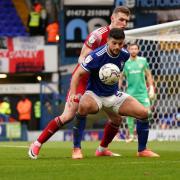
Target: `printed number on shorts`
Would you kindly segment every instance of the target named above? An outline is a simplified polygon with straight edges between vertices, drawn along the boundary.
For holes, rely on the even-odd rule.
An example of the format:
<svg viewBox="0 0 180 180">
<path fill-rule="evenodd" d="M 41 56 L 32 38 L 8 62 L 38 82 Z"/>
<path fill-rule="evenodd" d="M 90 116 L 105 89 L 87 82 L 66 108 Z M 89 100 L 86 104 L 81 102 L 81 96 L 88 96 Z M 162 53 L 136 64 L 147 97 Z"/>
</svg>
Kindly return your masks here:
<svg viewBox="0 0 180 180">
<path fill-rule="evenodd" d="M 116 92 L 116 96 L 120 97 L 124 94 L 122 92 L 118 91 Z"/>
</svg>

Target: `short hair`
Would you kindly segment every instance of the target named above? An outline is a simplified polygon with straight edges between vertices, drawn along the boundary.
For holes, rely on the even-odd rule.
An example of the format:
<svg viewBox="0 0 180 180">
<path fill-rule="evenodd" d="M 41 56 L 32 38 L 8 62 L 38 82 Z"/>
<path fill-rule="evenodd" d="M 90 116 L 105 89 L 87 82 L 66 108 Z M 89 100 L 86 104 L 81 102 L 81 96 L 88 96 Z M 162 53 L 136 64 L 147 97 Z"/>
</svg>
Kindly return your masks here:
<svg viewBox="0 0 180 180">
<path fill-rule="evenodd" d="M 124 29 L 116 28 L 112 28 L 109 33 L 108 38 L 112 38 L 120 40 L 118 39 L 125 39 L 125 34 L 123 30 Z"/>
<path fill-rule="evenodd" d="M 137 43 L 133 42 L 134 43 L 128 43 L 128 47 L 135 46 L 137 46 L 139 50 L 139 45 Z"/>
<path fill-rule="evenodd" d="M 112 15 L 113 14 L 116 14 L 120 12 L 126 14 L 128 16 L 132 15 L 131 14 L 131 13 L 128 7 L 124 6 L 117 6 L 113 11 Z"/>
</svg>

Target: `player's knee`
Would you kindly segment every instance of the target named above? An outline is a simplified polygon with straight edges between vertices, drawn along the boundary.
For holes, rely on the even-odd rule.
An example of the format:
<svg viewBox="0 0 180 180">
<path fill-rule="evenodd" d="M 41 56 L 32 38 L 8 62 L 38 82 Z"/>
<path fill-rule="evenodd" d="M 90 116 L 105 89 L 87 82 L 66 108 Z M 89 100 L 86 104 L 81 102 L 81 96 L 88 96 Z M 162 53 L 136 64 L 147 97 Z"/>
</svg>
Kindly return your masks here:
<svg viewBox="0 0 180 180">
<path fill-rule="evenodd" d="M 149 119 L 148 118 L 148 109 L 146 109 L 144 108 L 141 113 L 141 115 L 140 119 L 145 120 Z"/>
<path fill-rule="evenodd" d="M 78 111 L 79 114 L 82 115 L 87 115 L 88 113 L 88 106 L 85 105 L 87 104 L 79 104 Z"/>
<path fill-rule="evenodd" d="M 99 109 L 98 110 L 98 106 L 97 108 L 92 105 L 92 104 L 88 102 L 83 102 L 85 103 L 80 103 L 79 105 L 78 112 L 79 114 L 84 115 L 90 114 L 97 113 Z"/>
</svg>

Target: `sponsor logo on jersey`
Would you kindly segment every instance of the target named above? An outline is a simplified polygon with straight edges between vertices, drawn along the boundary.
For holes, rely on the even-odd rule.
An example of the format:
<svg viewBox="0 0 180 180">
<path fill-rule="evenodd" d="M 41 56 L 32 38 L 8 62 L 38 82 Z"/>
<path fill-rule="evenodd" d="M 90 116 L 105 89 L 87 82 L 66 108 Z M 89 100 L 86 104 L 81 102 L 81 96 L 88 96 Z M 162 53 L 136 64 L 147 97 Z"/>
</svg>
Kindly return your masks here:
<svg viewBox="0 0 180 180">
<path fill-rule="evenodd" d="M 92 34 L 89 38 L 87 42 L 88 46 L 92 47 L 94 43 L 96 40 L 96 39 L 95 35 Z"/>
<path fill-rule="evenodd" d="M 88 55 L 90 56 L 87 56 L 84 60 L 83 65 L 85 65 L 89 63 L 91 60 L 92 62 L 93 57 L 92 59 L 92 56 Z"/>
<path fill-rule="evenodd" d="M 136 74 L 141 73 L 141 70 L 132 70 L 128 73 L 132 74 Z"/>
</svg>

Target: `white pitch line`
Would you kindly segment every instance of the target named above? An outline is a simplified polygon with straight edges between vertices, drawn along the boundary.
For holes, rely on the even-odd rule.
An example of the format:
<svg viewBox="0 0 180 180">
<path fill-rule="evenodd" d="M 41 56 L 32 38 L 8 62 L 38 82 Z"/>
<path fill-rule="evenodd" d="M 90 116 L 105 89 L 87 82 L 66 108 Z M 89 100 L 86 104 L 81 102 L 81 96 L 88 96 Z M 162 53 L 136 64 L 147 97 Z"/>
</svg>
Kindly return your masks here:
<svg viewBox="0 0 180 180">
<path fill-rule="evenodd" d="M 21 146 L 9 145 L 0 145 L 0 147 L 13 148 L 28 148 L 28 146 Z"/>
</svg>

